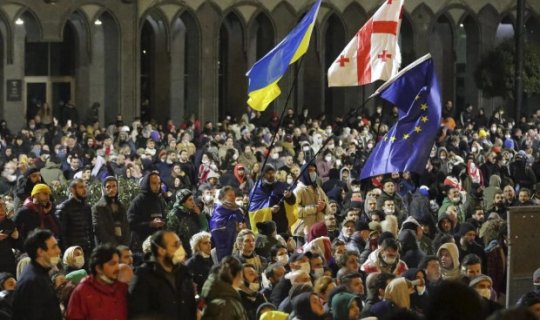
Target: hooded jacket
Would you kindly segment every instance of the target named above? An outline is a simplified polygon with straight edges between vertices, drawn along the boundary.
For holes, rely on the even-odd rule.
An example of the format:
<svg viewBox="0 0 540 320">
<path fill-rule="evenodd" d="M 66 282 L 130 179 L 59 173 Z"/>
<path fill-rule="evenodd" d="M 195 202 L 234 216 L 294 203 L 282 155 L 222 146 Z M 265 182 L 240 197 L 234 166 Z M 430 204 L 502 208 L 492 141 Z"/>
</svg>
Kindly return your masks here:
<svg viewBox="0 0 540 320">
<path fill-rule="evenodd" d="M 446 249 L 449 253 L 452 259 L 453 265 L 453 269 L 446 269 L 441 266 L 441 272 L 443 280 L 454 280 L 460 277 L 460 269 L 459 254 L 458 247 L 453 243 L 445 243 L 439 248 L 436 255 L 440 258 L 441 250 Z"/>
<path fill-rule="evenodd" d="M 484 208 L 491 208 L 493 204 L 495 194 L 500 191 L 502 191 L 500 187 L 501 187 L 501 180 L 500 176 L 496 175 L 492 175 L 489 180 L 489 185 L 486 189 L 485 187 L 483 194 L 484 194 L 483 200 L 484 198 Z"/>
<path fill-rule="evenodd" d="M 361 270 L 367 273 L 379 272 L 383 272 L 392 273 L 398 276 L 405 272 L 408 268 L 407 264 L 403 261 L 401 259 L 397 259 L 397 260 L 393 265 L 389 265 L 384 262 L 380 254 L 382 250 L 378 249 L 371 253 L 366 261 L 361 265 Z"/>
<path fill-rule="evenodd" d="M 417 267 L 422 260 L 425 256 L 425 253 L 420 250 L 418 246 L 416 236 L 413 230 L 402 230 L 399 235 L 398 239 L 401 244 L 402 256 L 401 255 L 402 260 L 406 263 L 408 267 Z"/>
<path fill-rule="evenodd" d="M 127 294 L 128 288 L 127 284 L 117 281 L 110 285 L 100 283 L 93 275 L 86 278 L 75 288 L 70 297 L 67 309 L 67 319 L 127 319 Z"/>
<path fill-rule="evenodd" d="M 54 233 L 56 237 L 60 237 L 60 223 L 55 214 L 53 207 L 47 214 L 41 206 L 33 203 L 33 199 L 30 197 L 25 200 L 22 208 L 20 208 L 15 217 L 14 221 L 20 235 L 20 239 L 26 239 L 27 235 L 33 230 L 37 228 L 45 228 L 50 230 Z"/>
<path fill-rule="evenodd" d="M 41 171 L 37 168 L 29 168 L 24 174 L 24 175 L 18 178 L 15 192 L 14 203 L 14 210 L 19 209 L 27 198 L 31 195 L 31 192 L 35 184 L 39 183 L 43 183 L 43 179 L 42 179 L 36 183 L 32 183 L 30 179 L 30 175 L 36 172 Z"/>
<path fill-rule="evenodd" d="M 430 207 L 429 198 L 421 194 L 418 189 L 412 196 L 411 202 L 409 206 L 409 211 L 410 215 L 420 222 L 429 226 L 431 235 L 435 233 L 435 227 L 436 223 Z"/>
<path fill-rule="evenodd" d="M 210 274 L 202 289 L 201 296 L 206 301 L 206 307 L 203 311 L 202 318 L 204 320 L 249 320 L 249 316 L 243 306 L 241 300 L 239 293 L 233 288 L 231 284 L 225 282 L 220 279 L 214 274 Z"/>
<path fill-rule="evenodd" d="M 311 181 L 307 168 L 308 164 L 303 165 L 301 170 L 302 174 L 298 184 L 294 191 L 298 208 L 297 207 L 298 220 L 292 227 L 293 236 L 305 237 L 304 228 L 307 227 L 309 229 L 314 223 L 324 221 L 324 215 L 329 213 L 330 208 L 328 207 L 329 199 L 322 189 L 317 185 L 316 181 Z M 319 200 L 323 201 L 327 204 L 323 212 L 318 212 L 317 208 L 317 204 Z"/>
<path fill-rule="evenodd" d="M 198 214 L 186 208 L 183 204 L 176 201 L 172 209 L 167 216 L 167 222 L 166 226 L 168 230 L 174 231 L 180 238 L 183 246 L 188 256 L 192 256 L 192 251 L 189 242 L 193 235 L 201 231 L 206 231 L 205 228 L 207 226 L 206 217 L 202 211 Z"/>
<path fill-rule="evenodd" d="M 150 173 L 143 178 L 141 182 L 141 192 L 133 200 L 127 212 L 127 219 L 129 223 L 129 226 L 132 231 L 131 248 L 135 250 L 141 250 L 142 243 L 149 235 L 158 230 L 151 227 L 149 223 L 155 218 L 160 218 L 164 220 L 166 216 L 166 203 L 160 193 L 154 194 L 150 188 L 150 177 L 154 175 L 159 176 L 157 173 Z"/>
<path fill-rule="evenodd" d="M 45 183 L 50 185 L 54 180 L 58 180 L 61 184 L 65 184 L 66 180 L 61 169 L 60 168 L 60 164 L 56 163 L 49 159 L 46 162 L 46 163 L 44 168 L 40 169 L 40 174 L 41 172 L 42 179 Z"/>
<path fill-rule="evenodd" d="M 119 245 L 129 245 L 130 233 L 129 224 L 127 219 L 126 208 L 118 199 L 118 195 L 113 198 L 107 197 L 105 191 L 105 184 L 109 181 L 114 181 L 118 182 L 115 177 L 107 177 L 102 185 L 102 196 L 92 208 L 92 223 L 94 230 L 95 239 L 97 244 L 106 243 L 110 243 L 116 246 Z M 115 206 L 116 210 L 112 210 Z"/>
</svg>

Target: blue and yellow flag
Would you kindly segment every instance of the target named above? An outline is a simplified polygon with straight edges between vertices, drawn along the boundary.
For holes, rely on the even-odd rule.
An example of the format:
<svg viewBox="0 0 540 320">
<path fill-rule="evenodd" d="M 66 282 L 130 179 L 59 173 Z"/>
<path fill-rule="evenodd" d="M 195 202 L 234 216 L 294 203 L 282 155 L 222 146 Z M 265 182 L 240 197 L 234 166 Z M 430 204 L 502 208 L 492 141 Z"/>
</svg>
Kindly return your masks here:
<svg viewBox="0 0 540 320">
<path fill-rule="evenodd" d="M 272 101 L 276 99 L 282 92 L 277 84 L 287 70 L 289 65 L 295 62 L 306 53 L 309 45 L 311 36 L 316 20 L 319 8 L 322 0 L 318 0 L 300 22 L 281 42 L 262 58 L 254 64 L 250 70 L 246 74 L 249 80 L 248 89 L 249 98 L 248 103 L 251 108 L 258 111 L 264 111 Z"/>
<path fill-rule="evenodd" d="M 397 121 L 389 130 L 384 137 L 374 148 L 361 171 L 360 179 L 367 178 L 388 173 L 409 171 L 421 174 L 425 171 L 425 167 L 432 147 L 440 127 L 441 119 L 441 101 L 439 87 L 431 57 L 429 54 L 414 62 L 380 87 L 374 94 L 395 105 L 399 111 L 399 117 Z"/>
</svg>

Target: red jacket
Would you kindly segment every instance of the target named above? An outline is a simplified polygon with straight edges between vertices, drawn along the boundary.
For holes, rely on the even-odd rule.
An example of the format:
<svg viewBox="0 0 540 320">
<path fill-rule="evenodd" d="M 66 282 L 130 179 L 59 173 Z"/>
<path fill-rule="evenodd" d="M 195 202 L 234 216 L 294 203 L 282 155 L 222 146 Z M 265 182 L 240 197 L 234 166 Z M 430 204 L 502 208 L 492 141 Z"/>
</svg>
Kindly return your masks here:
<svg viewBox="0 0 540 320">
<path fill-rule="evenodd" d="M 70 298 L 67 310 L 67 319 L 71 320 L 86 319 L 84 320 L 99 319 L 119 320 L 127 319 L 127 297 L 128 285 L 117 281 L 111 285 L 102 284 L 93 276 L 89 276 L 82 281 L 74 290 Z"/>
</svg>

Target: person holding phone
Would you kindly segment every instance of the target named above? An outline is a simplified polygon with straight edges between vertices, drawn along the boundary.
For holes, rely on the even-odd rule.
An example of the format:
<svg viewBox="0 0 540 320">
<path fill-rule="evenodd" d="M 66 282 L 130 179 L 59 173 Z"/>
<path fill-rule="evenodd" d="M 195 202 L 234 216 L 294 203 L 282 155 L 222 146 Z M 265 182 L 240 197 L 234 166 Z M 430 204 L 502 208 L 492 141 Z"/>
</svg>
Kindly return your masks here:
<svg viewBox="0 0 540 320">
<path fill-rule="evenodd" d="M 20 238 L 24 241 L 29 233 L 36 228 L 42 228 L 51 230 L 57 239 L 60 235 L 60 224 L 57 218 L 54 214 L 54 205 L 51 200 L 51 190 L 48 185 L 41 183 L 34 185 L 30 196 L 25 200 L 21 209 L 16 213 L 15 220 L 15 225 L 20 234 Z"/>
</svg>

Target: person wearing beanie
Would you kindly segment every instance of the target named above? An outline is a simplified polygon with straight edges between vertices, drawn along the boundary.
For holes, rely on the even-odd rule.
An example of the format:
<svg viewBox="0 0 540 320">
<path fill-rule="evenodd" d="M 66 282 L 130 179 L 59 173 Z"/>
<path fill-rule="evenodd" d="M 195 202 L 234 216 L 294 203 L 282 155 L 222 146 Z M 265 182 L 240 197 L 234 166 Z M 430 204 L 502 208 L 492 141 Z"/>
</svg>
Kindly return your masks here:
<svg viewBox="0 0 540 320">
<path fill-rule="evenodd" d="M 56 215 L 54 215 L 54 204 L 50 201 L 51 189 L 45 184 L 37 184 L 32 188 L 31 195 L 24 202 L 22 208 L 16 213 L 14 221 L 19 234 L 20 239 L 24 241 L 29 233 L 36 228 L 45 228 L 51 230 L 57 238 L 61 234 L 60 223 Z"/>
<path fill-rule="evenodd" d="M 524 305 L 525 301 L 525 300 L 534 298 L 535 299 L 539 299 L 540 301 L 540 268 L 538 268 L 533 272 L 532 279 L 533 290 L 526 293 L 518 300 L 517 305 Z"/>
<path fill-rule="evenodd" d="M 44 184 L 43 180 L 41 176 L 40 169 L 35 167 L 29 167 L 22 178 L 18 180 L 15 188 L 14 205 L 14 210 L 17 211 L 31 194 L 33 187 L 37 184 Z"/>
<path fill-rule="evenodd" d="M 92 222 L 91 206 L 86 203 L 86 199 L 88 195 L 87 183 L 81 179 L 76 179 L 71 181 L 69 187 L 70 197 L 66 200 L 57 206 L 56 215 L 61 224 L 61 231 L 60 244 L 62 248 L 66 249 L 72 246 L 80 246 L 85 254 L 86 261 L 89 261 L 89 256 L 92 251 L 95 244 L 94 233 Z"/>
<path fill-rule="evenodd" d="M 262 171 L 262 178 L 258 181 L 252 189 L 249 196 L 250 200 L 248 210 L 249 218 L 251 226 L 253 232 L 257 233 L 257 222 L 274 221 L 276 225 L 276 229 L 278 234 L 288 233 L 291 226 L 295 223 L 297 219 L 294 213 L 294 209 L 296 202 L 296 196 L 289 190 L 290 186 L 283 182 L 277 181 L 276 176 L 276 170 L 271 164 L 266 164 Z"/>
<path fill-rule="evenodd" d="M 101 188 L 102 196 L 92 208 L 92 222 L 95 233 L 96 244 L 109 243 L 116 246 L 121 245 L 129 246 L 130 232 L 125 206 L 119 200 L 118 180 L 112 176 L 107 176 L 103 182 Z"/>
<path fill-rule="evenodd" d="M 471 279 L 469 283 L 469 287 L 475 290 L 481 298 L 482 313 L 486 319 L 488 317 L 496 311 L 502 309 L 503 307 L 502 305 L 496 302 L 491 299 L 492 291 L 492 287 L 493 283 L 491 278 L 487 275 L 481 274 Z"/>
<path fill-rule="evenodd" d="M 192 236 L 202 231 L 208 231 L 208 223 L 205 215 L 201 213 L 201 209 L 196 203 L 192 192 L 188 189 L 182 189 L 177 192 L 176 201 L 173 206 L 167 217 L 167 222 L 166 229 L 175 232 L 180 238 L 183 246 L 188 256 L 192 255 L 191 247 L 190 247 L 189 242 Z"/>
<path fill-rule="evenodd" d="M 339 292 L 332 297 L 331 304 L 331 312 L 334 319 L 345 320 L 353 320 L 358 319 L 362 310 L 362 303 L 359 297 L 351 293 L 347 292 Z"/>
<path fill-rule="evenodd" d="M 483 273 L 487 272 L 487 261 L 485 252 L 483 247 L 479 245 L 476 241 L 477 233 L 476 227 L 469 223 L 465 222 L 465 223 L 460 224 L 458 233 L 459 239 L 456 239 L 456 244 L 458 244 L 459 254 L 460 258 L 460 262 L 466 255 L 471 254 L 476 254 L 482 261 L 482 271 Z"/>
</svg>

